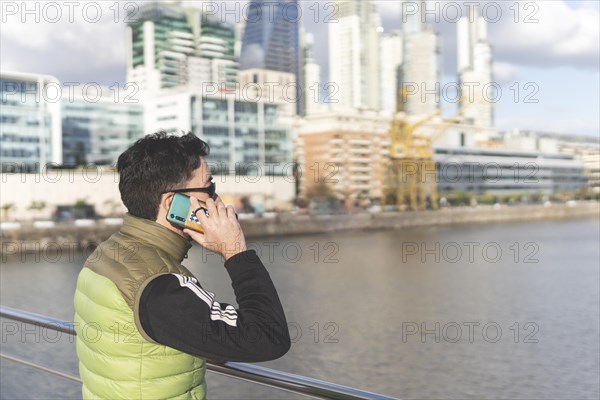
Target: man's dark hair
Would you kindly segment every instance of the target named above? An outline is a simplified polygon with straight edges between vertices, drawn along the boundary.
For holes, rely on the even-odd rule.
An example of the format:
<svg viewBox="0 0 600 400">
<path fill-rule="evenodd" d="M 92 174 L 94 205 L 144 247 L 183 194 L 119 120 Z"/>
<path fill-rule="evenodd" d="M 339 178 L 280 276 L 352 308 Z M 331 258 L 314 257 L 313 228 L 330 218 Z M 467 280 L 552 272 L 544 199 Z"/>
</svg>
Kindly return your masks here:
<svg viewBox="0 0 600 400">
<path fill-rule="evenodd" d="M 117 167 L 120 177 L 119 188 L 122 200 L 129 213 L 135 216 L 155 221 L 157 217 L 162 192 L 176 188 L 190 180 L 194 170 L 200 167 L 200 157 L 208 155 L 210 150 L 209 145 L 190 132 L 182 136 L 170 135 L 163 131 L 159 131 L 141 138 L 118 157 Z"/>
</svg>

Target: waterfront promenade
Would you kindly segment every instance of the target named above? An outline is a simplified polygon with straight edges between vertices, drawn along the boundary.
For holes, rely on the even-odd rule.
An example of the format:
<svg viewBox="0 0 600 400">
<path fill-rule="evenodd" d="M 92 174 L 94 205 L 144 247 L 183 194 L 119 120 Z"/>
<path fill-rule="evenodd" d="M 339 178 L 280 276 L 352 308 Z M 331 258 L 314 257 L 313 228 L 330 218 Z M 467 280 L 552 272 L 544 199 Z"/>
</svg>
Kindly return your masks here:
<svg viewBox="0 0 600 400">
<path fill-rule="evenodd" d="M 496 223 L 533 220 L 580 218 L 600 218 L 600 203 L 593 201 L 562 204 L 534 205 L 456 207 L 443 209 L 406 212 L 385 212 L 373 213 L 363 212 L 334 215 L 313 215 L 285 213 L 277 214 L 272 213 L 265 216 L 239 220 L 248 239 L 261 237 L 312 234 L 355 230 L 360 231 L 396 229 L 425 226 L 435 226 L 471 223 Z M 41 253 L 50 256 L 54 253 L 82 249 L 89 251 L 119 229 L 118 219 L 110 219 L 108 224 L 105 220 L 90 221 L 86 224 L 72 225 L 57 225 L 50 227 L 23 226 L 17 229 L 2 229 L 0 244 L 0 256 L 5 260 L 30 254 Z"/>
</svg>

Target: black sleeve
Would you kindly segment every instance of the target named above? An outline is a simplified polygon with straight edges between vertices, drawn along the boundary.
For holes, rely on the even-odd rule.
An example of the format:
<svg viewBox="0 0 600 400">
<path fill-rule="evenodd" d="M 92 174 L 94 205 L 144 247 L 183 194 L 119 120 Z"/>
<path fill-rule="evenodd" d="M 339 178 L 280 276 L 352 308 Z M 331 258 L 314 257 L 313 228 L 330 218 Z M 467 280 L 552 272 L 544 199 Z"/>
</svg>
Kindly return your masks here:
<svg viewBox="0 0 600 400">
<path fill-rule="evenodd" d="M 275 359 L 284 355 L 289 349 L 291 345 L 286 318 L 276 290 L 268 272 L 254 250 L 247 250 L 232 257 L 225 262 L 225 267 L 230 276 L 238 305 L 238 310 L 228 304 L 216 302 L 214 294 L 202 288 L 195 278 L 176 274 L 161 275 L 151 281 L 142 292 L 139 307 L 140 323 L 147 334 L 158 343 L 195 355 L 219 362 L 230 361 L 257 362 Z"/>
</svg>

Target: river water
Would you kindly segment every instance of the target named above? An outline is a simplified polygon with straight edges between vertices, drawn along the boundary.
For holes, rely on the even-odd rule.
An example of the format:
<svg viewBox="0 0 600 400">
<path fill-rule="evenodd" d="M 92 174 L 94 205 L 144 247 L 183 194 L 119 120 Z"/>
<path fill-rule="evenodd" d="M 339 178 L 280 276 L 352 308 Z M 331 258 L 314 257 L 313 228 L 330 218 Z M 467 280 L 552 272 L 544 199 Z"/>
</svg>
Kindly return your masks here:
<svg viewBox="0 0 600 400">
<path fill-rule="evenodd" d="M 472 399 L 597 399 L 599 395 L 599 297 L 600 225 L 597 219 L 572 220 L 414 228 L 399 231 L 353 232 L 255 240 L 249 245 L 258 250 L 278 289 L 288 319 L 293 345 L 288 355 L 265 366 L 401 398 Z M 1 304 L 70 320 L 73 314 L 72 295 L 84 255 L 78 252 L 64 253 L 59 257 L 49 253 L 1 264 Z M 77 361 L 72 338 L 2 319 L 2 353 L 14 355 L 77 375 Z M 73 399 L 81 397 L 79 385 L 1 359 L 1 399 Z M 216 256 L 193 247 L 184 263 L 199 279 L 204 287 L 217 294 L 218 301 L 236 303 L 227 274 Z M 208 373 L 207 381 L 210 399 L 273 399 L 302 397 Z"/>
</svg>

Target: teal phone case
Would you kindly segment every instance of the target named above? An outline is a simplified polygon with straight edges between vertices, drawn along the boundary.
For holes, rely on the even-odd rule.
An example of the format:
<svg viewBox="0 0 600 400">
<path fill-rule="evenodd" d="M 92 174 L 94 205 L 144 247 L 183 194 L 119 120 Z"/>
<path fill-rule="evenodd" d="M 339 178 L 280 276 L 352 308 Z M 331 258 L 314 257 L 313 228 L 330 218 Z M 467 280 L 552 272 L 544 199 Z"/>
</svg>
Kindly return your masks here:
<svg viewBox="0 0 600 400">
<path fill-rule="evenodd" d="M 168 221 L 177 225 L 182 228 L 188 228 L 201 233 L 204 232 L 202 225 L 197 218 L 191 205 L 189 197 L 180 193 L 175 193 L 168 212 L 167 217 Z M 199 200 L 200 207 L 206 207 L 205 203 Z M 208 210 L 205 208 L 205 212 L 208 216 Z"/>
</svg>

